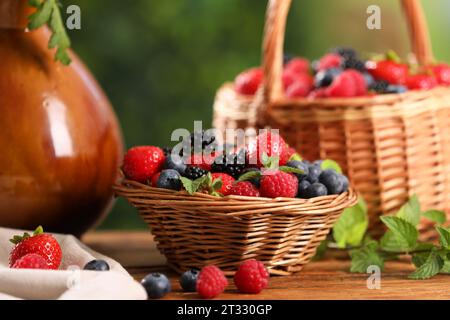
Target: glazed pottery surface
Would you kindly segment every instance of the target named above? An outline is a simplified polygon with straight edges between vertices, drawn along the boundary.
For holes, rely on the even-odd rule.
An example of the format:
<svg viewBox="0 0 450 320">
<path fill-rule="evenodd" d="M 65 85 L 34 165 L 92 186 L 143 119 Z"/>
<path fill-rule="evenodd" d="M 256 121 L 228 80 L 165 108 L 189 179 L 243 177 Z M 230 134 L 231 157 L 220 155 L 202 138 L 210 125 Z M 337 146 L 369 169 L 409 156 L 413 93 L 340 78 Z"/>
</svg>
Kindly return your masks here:
<svg viewBox="0 0 450 320">
<path fill-rule="evenodd" d="M 117 169 L 120 164 L 123 148 L 121 133 L 117 120 L 107 99 L 93 77 L 73 52 L 69 53 L 73 62 L 69 67 L 54 61 L 54 51 L 47 48 L 50 32 L 45 27 L 29 33 L 17 28 L 6 28 L 3 24 L 0 28 L 0 59 L 2 67 L 0 77 L 0 226 L 31 229 L 41 224 L 48 231 L 68 232 L 80 235 L 103 217 L 109 209 L 112 201 L 112 185 L 117 178 Z M 11 15 L 11 11 L 0 5 L 0 22 L 3 14 Z"/>
</svg>

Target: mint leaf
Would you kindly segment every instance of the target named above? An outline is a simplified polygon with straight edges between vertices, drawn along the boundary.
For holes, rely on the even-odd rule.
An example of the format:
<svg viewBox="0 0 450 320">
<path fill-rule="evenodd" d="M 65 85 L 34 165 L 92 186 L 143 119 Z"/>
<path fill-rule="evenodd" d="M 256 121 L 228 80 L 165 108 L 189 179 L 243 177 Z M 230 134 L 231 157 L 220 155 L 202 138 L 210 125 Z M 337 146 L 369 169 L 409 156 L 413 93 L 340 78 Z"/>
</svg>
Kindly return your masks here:
<svg viewBox="0 0 450 320">
<path fill-rule="evenodd" d="M 240 176 L 237 182 L 241 182 L 250 180 L 261 177 L 262 175 L 263 174 L 259 171 L 249 171 Z"/>
<path fill-rule="evenodd" d="M 387 251 L 398 251 L 400 250 L 409 251 L 413 250 L 416 245 L 418 237 L 418 232 L 414 225 L 406 221 L 401 218 L 392 216 L 382 216 L 381 219 L 382 221 L 389 229 L 382 238 L 381 241 L 382 248 Z"/>
<path fill-rule="evenodd" d="M 449 230 L 438 226 L 436 229 L 440 236 L 440 243 L 442 247 L 448 250 L 450 250 L 450 232 Z"/>
<path fill-rule="evenodd" d="M 446 214 L 444 211 L 438 210 L 429 210 L 424 212 L 423 211 L 422 215 L 429 220 L 436 223 L 440 224 L 444 224 L 446 221 Z"/>
<path fill-rule="evenodd" d="M 52 1 L 45 1 L 42 3 L 38 1 L 34 1 L 29 4 L 37 8 L 38 10 L 29 17 L 30 23 L 29 21 L 28 29 L 33 30 L 41 27 L 49 21 L 52 14 L 53 9 L 53 5 Z"/>
<path fill-rule="evenodd" d="M 332 230 L 334 238 L 339 248 L 345 248 L 347 245 L 356 246 L 360 245 L 363 239 L 367 229 L 368 225 L 368 220 L 367 209 L 363 199 L 360 197 L 357 204 L 355 206 L 345 209 L 341 216 L 335 224 Z"/>
<path fill-rule="evenodd" d="M 321 164 L 321 169 L 324 170 L 331 169 L 341 174 L 342 172 L 342 170 L 338 163 L 333 160 L 329 159 L 325 159 Z"/>
<path fill-rule="evenodd" d="M 418 280 L 431 278 L 432 277 L 439 273 L 444 266 L 444 261 L 441 257 L 437 252 L 436 249 L 433 249 L 428 256 L 425 261 L 420 266 L 418 269 L 408 276 L 410 279 L 414 279 Z"/>
<path fill-rule="evenodd" d="M 415 226 L 419 223 L 421 214 L 420 205 L 417 195 L 413 195 L 408 201 L 406 204 L 404 204 L 396 215 L 396 216 L 401 218 Z"/>
<path fill-rule="evenodd" d="M 222 178 L 217 178 L 219 179 L 214 180 L 211 185 L 212 189 L 215 191 L 220 189 L 221 187 L 222 189 L 223 181 L 222 183 Z"/>
<path fill-rule="evenodd" d="M 300 169 L 296 168 L 294 168 L 286 166 L 281 166 L 279 169 L 279 170 L 284 172 L 289 173 L 304 174 L 304 171 Z"/>
<path fill-rule="evenodd" d="M 444 261 L 444 265 L 440 272 L 443 273 L 450 273 L 450 261 L 446 260 Z"/>
<path fill-rule="evenodd" d="M 376 265 L 383 271 L 384 265 L 384 259 L 377 253 L 378 245 L 375 241 L 371 241 L 366 245 L 359 249 L 355 249 L 350 251 L 351 263 L 351 267 L 350 271 L 354 273 L 366 273 L 369 266 Z"/>
<path fill-rule="evenodd" d="M 191 195 L 195 192 L 193 181 L 189 179 L 184 177 L 180 177 L 180 179 L 182 183 L 185 190 Z"/>
</svg>

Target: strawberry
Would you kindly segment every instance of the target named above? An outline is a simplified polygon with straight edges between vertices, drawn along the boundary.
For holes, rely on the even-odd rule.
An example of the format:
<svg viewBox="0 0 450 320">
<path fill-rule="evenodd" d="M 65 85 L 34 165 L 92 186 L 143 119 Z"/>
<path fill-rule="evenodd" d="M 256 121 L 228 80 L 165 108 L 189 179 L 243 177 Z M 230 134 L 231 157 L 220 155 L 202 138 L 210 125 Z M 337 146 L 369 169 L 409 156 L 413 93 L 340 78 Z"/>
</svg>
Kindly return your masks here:
<svg viewBox="0 0 450 320">
<path fill-rule="evenodd" d="M 212 182 L 216 181 L 214 180 L 221 179 L 222 183 L 221 187 L 215 190 L 217 192 L 225 196 L 230 194 L 232 188 L 235 181 L 235 179 L 231 176 L 225 173 L 212 173 Z"/>
<path fill-rule="evenodd" d="M 438 82 L 434 76 L 423 74 L 419 74 L 417 75 L 410 75 L 407 79 L 406 84 L 408 88 L 408 89 L 412 90 L 419 89 L 417 90 L 431 89 L 437 86 L 438 86 Z"/>
<path fill-rule="evenodd" d="M 289 86 L 286 91 L 286 96 L 290 98 L 306 97 L 311 91 L 313 88 L 313 84 L 314 80 L 313 80 L 312 76 L 311 76 L 307 74 L 300 74 L 296 75 L 292 82 Z"/>
<path fill-rule="evenodd" d="M 396 84 L 401 85 L 405 84 L 409 73 L 408 65 L 399 63 L 391 60 L 383 60 L 381 61 L 369 61 L 366 63 L 366 67 L 370 74 L 377 80 L 383 80 L 388 82 L 391 84 Z"/>
<path fill-rule="evenodd" d="M 256 137 L 255 141 L 252 141 L 248 146 L 248 163 L 262 167 L 263 165 L 263 156 L 264 154 L 270 157 L 278 156 L 280 159 L 286 147 L 286 144 L 282 137 L 275 133 L 269 130 L 264 130 Z"/>
<path fill-rule="evenodd" d="M 253 197 L 259 197 L 260 195 L 258 188 L 250 182 L 248 181 L 241 181 L 243 182 L 238 182 L 233 185 L 231 189 L 229 194 L 232 195 L 244 196 Z"/>
<path fill-rule="evenodd" d="M 359 72 L 355 70 L 351 69 L 344 71 L 345 72 L 349 74 L 353 77 L 356 89 L 356 96 L 363 96 L 367 94 L 367 84 L 365 79 L 363 75 Z"/>
<path fill-rule="evenodd" d="M 285 65 L 284 69 L 287 71 L 292 72 L 296 74 L 305 74 L 309 73 L 310 68 L 310 64 L 308 60 L 304 58 L 301 58 L 297 57 L 292 59 Z"/>
<path fill-rule="evenodd" d="M 322 57 L 318 62 L 316 67 L 316 71 L 319 71 L 332 68 L 340 68 L 343 62 L 343 58 L 339 55 L 334 53 L 329 53 Z"/>
<path fill-rule="evenodd" d="M 151 179 L 153 175 L 154 175 L 161 170 L 165 160 L 164 152 L 161 148 L 153 146 L 137 146 L 129 149 L 124 158 L 122 169 L 125 175 L 128 179 L 143 183 L 145 183 Z"/>
<path fill-rule="evenodd" d="M 439 65 L 431 66 L 430 68 L 433 72 L 436 77 L 436 79 L 439 84 L 447 86 L 450 85 L 450 66 L 445 64 L 437 64 Z"/>
<path fill-rule="evenodd" d="M 161 173 L 159 172 L 154 175 L 153 176 L 151 179 L 151 186 L 155 187 L 157 186 L 157 182 Z"/>
<path fill-rule="evenodd" d="M 234 83 L 235 91 L 241 94 L 246 95 L 254 95 L 258 89 L 262 82 L 263 78 L 263 72 L 261 68 L 252 68 L 241 73 L 237 76 Z"/>
<path fill-rule="evenodd" d="M 16 261 L 11 267 L 11 268 L 22 269 L 49 269 L 49 268 L 46 261 L 42 256 L 38 254 L 31 253 L 25 255 Z"/>
<path fill-rule="evenodd" d="M 331 85 L 327 87 L 325 92 L 327 97 L 353 97 L 357 95 L 358 91 L 357 85 L 354 74 L 350 72 L 350 70 L 345 71 L 335 78 Z"/>
<path fill-rule="evenodd" d="M 26 233 L 22 236 L 14 236 L 10 241 L 16 245 L 10 253 L 10 266 L 15 266 L 16 261 L 28 254 L 38 254 L 44 258 L 49 269 L 58 269 L 60 265 L 62 257 L 62 251 L 60 246 L 56 239 L 51 235 L 43 232 L 43 228 L 40 226 L 34 231 L 33 235 Z"/>
<path fill-rule="evenodd" d="M 262 197 L 275 198 L 280 197 L 295 198 L 297 194 L 298 190 L 298 181 L 297 177 L 293 174 L 280 171 L 274 171 L 266 174 L 262 176 L 260 183 L 260 193 Z"/>
<path fill-rule="evenodd" d="M 280 160 L 279 165 L 282 166 L 286 165 L 287 163 L 293 155 L 297 153 L 297 152 L 294 148 L 290 147 L 288 147 L 284 149 L 280 157 Z"/>
<path fill-rule="evenodd" d="M 297 75 L 295 72 L 285 69 L 282 74 L 282 79 L 283 87 L 285 91 L 295 82 L 295 79 Z"/>
</svg>

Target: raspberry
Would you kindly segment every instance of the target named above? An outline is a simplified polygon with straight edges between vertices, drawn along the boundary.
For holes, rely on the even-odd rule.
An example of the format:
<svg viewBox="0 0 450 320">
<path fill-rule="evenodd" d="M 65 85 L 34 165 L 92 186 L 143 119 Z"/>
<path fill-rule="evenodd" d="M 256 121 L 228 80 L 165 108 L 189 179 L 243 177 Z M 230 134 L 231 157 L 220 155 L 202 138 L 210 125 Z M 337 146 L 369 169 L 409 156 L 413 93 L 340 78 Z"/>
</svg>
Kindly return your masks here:
<svg viewBox="0 0 450 320">
<path fill-rule="evenodd" d="M 355 85 L 356 91 L 356 95 L 358 96 L 362 96 L 366 94 L 367 94 L 367 84 L 363 74 L 355 70 L 351 69 L 348 70 L 344 73 L 350 74 L 353 78 Z"/>
<path fill-rule="evenodd" d="M 441 64 L 433 66 L 432 65 L 431 69 L 435 75 L 437 80 L 439 84 L 448 86 L 449 84 L 450 86 L 450 66 L 449 66 L 445 64 Z"/>
<path fill-rule="evenodd" d="M 213 265 L 202 268 L 197 280 L 196 289 L 201 297 L 207 299 L 211 299 L 215 297 L 224 292 L 225 289 L 228 284 L 228 280 L 226 278 L 224 274 L 218 267 Z"/>
<path fill-rule="evenodd" d="M 292 174 L 280 171 L 276 171 L 276 172 L 269 174 L 264 175 L 261 179 L 260 186 L 260 190 L 261 196 L 271 198 L 283 197 L 292 198 L 296 197 L 298 189 L 298 180 L 296 176 Z"/>
<path fill-rule="evenodd" d="M 366 63 L 366 67 L 370 74 L 377 80 L 384 80 L 391 84 L 405 84 L 409 71 L 407 65 L 394 62 L 390 60 L 384 60 L 382 61 L 369 61 Z"/>
<path fill-rule="evenodd" d="M 165 160 L 164 152 L 161 148 L 153 146 L 140 146 L 129 149 L 124 158 L 123 165 L 122 169 L 126 177 L 130 179 L 138 182 L 145 183 L 152 178 L 152 176 L 161 170 Z"/>
<path fill-rule="evenodd" d="M 230 194 L 233 184 L 235 181 L 235 179 L 229 175 L 225 173 L 212 173 L 212 178 L 213 182 L 217 179 L 221 178 L 222 182 L 222 185 L 220 189 L 216 190 L 215 191 L 225 196 Z"/>
<path fill-rule="evenodd" d="M 243 293 L 256 294 L 260 293 L 263 289 L 267 287 L 269 279 L 269 274 L 263 263 L 253 259 L 246 261 L 240 265 L 237 271 L 234 276 L 234 282 L 239 291 Z"/>
<path fill-rule="evenodd" d="M 290 60 L 285 66 L 285 70 L 298 74 L 304 74 L 308 73 L 310 68 L 310 64 L 308 60 L 304 58 L 298 58 L 298 57 Z"/>
<path fill-rule="evenodd" d="M 48 266 L 46 261 L 41 255 L 33 253 L 30 253 L 25 255 L 16 261 L 15 262 L 12 266 L 12 268 L 21 269 L 50 269 L 50 267 Z"/>
<path fill-rule="evenodd" d="M 284 149 L 287 148 L 286 144 L 282 137 L 277 134 L 267 130 L 265 130 L 257 136 L 256 140 L 250 143 L 248 147 L 248 164 L 255 164 L 260 167 L 264 166 L 263 165 L 262 161 L 263 153 L 271 157 L 277 156 L 281 158 L 281 155 L 285 152 Z"/>
<path fill-rule="evenodd" d="M 286 96 L 290 98 L 306 97 L 311 91 L 313 88 L 313 84 L 314 80 L 313 79 L 310 75 L 306 74 L 298 74 L 293 80 L 292 84 L 287 88 L 286 92 Z"/>
<path fill-rule="evenodd" d="M 259 191 L 252 183 L 248 181 L 243 181 L 245 182 L 239 182 L 233 185 L 230 191 L 230 195 L 246 196 L 251 197 L 257 197 L 261 196 Z"/>
<path fill-rule="evenodd" d="M 333 83 L 326 89 L 326 95 L 329 97 L 353 97 L 357 95 L 358 90 L 354 75 L 351 70 L 347 70 L 342 73 L 334 79 Z"/>
<path fill-rule="evenodd" d="M 408 88 L 408 89 L 412 90 L 419 89 L 417 90 L 431 89 L 439 85 L 435 77 L 433 76 L 428 75 L 424 74 L 419 74 L 417 75 L 412 75 L 407 78 L 406 84 Z"/>
<path fill-rule="evenodd" d="M 243 72 L 236 77 L 235 82 L 235 90 L 239 93 L 245 95 L 254 95 L 258 89 L 262 82 L 263 78 L 263 72 L 261 68 L 253 68 Z"/>
<path fill-rule="evenodd" d="M 343 58 L 339 55 L 334 53 L 329 53 L 331 54 L 327 54 L 320 59 L 317 64 L 317 71 L 333 68 L 340 68 L 343 62 Z"/>
</svg>

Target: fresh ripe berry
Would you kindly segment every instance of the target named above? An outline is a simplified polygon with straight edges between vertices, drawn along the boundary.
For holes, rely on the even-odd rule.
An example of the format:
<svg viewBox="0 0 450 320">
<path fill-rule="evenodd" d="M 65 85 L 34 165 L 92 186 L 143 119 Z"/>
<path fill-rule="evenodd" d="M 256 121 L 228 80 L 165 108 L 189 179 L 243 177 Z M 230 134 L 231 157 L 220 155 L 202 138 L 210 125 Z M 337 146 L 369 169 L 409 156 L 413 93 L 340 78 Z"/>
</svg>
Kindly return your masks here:
<svg viewBox="0 0 450 320">
<path fill-rule="evenodd" d="M 439 84 L 446 86 L 450 85 L 450 66 L 445 64 L 440 64 L 430 67 L 434 74 Z"/>
<path fill-rule="evenodd" d="M 178 191 L 181 190 L 182 184 L 180 178 L 180 174 L 176 171 L 171 169 L 167 169 L 162 171 L 158 179 L 156 186 L 159 188 L 169 189 Z"/>
<path fill-rule="evenodd" d="M 306 97 L 310 93 L 313 88 L 313 78 L 308 74 L 298 74 L 295 79 L 293 83 L 287 88 L 286 92 L 286 96 L 289 98 L 295 98 Z"/>
<path fill-rule="evenodd" d="M 391 84 L 401 84 L 399 85 L 405 84 L 409 73 L 408 67 L 406 64 L 402 64 L 389 60 L 385 60 L 381 61 L 369 61 L 366 63 L 366 67 L 370 74 L 377 80 L 384 80 Z"/>
<path fill-rule="evenodd" d="M 212 180 L 213 182 L 218 179 L 221 179 L 222 183 L 222 185 L 220 189 L 216 190 L 215 191 L 225 196 L 230 194 L 230 192 L 235 181 L 235 179 L 229 175 L 225 173 L 212 173 Z"/>
<path fill-rule="evenodd" d="M 308 197 L 307 191 L 311 184 L 308 180 L 304 179 L 299 182 L 298 191 L 297 197 L 300 198 L 307 199 Z"/>
<path fill-rule="evenodd" d="M 182 157 L 178 155 L 173 154 L 169 154 L 168 156 L 167 154 L 163 167 L 165 169 L 172 169 L 177 171 L 181 174 L 179 175 L 184 175 L 186 169 L 186 165 L 184 162 Z"/>
<path fill-rule="evenodd" d="M 298 74 L 305 74 L 309 73 L 310 68 L 310 64 L 308 60 L 304 58 L 300 58 L 299 57 L 291 59 L 290 59 L 288 63 L 285 65 L 284 69 L 292 72 Z"/>
<path fill-rule="evenodd" d="M 370 90 L 374 89 L 374 87 L 376 83 L 375 79 L 373 77 L 370 73 L 364 71 L 363 76 L 364 77 L 367 89 L 371 89 Z"/>
<path fill-rule="evenodd" d="M 366 72 L 367 70 L 365 66 L 365 62 L 357 58 L 347 58 L 349 59 L 345 59 L 343 63 L 343 68 L 346 69 L 353 69 L 358 71 L 362 73 Z"/>
<path fill-rule="evenodd" d="M 284 69 L 282 75 L 282 81 L 284 90 L 287 91 L 287 90 L 295 81 L 295 79 L 297 75 L 298 74 L 294 72 L 289 70 Z"/>
<path fill-rule="evenodd" d="M 316 163 L 312 164 L 308 164 L 308 174 L 306 178 L 310 183 L 313 183 L 318 182 L 319 178 L 320 175 L 322 171 L 320 165 Z"/>
<path fill-rule="evenodd" d="M 327 189 L 327 193 L 330 194 L 338 194 L 342 193 L 343 189 L 343 181 L 339 176 L 339 175 L 336 171 L 329 169 L 328 170 L 324 170 L 321 174 L 319 178 L 319 182 L 323 184 Z"/>
<path fill-rule="evenodd" d="M 184 176 L 189 179 L 191 180 L 195 180 L 207 174 L 209 172 L 199 167 L 193 166 L 188 166 L 185 171 L 185 172 Z"/>
<path fill-rule="evenodd" d="M 38 227 L 31 236 L 26 232 L 23 236 L 15 236 L 10 241 L 16 244 L 10 254 L 10 266 L 13 266 L 17 260 L 26 255 L 31 253 L 41 255 L 45 260 L 49 269 L 58 269 L 60 265 L 62 257 L 62 251 L 58 242 L 51 234 L 43 233 L 42 227 Z"/>
<path fill-rule="evenodd" d="M 279 165 L 282 166 L 286 165 L 294 154 L 298 153 L 297 152 L 294 148 L 290 147 L 286 147 L 288 148 L 285 148 L 280 156 L 280 161 Z"/>
<path fill-rule="evenodd" d="M 239 93 L 245 95 L 254 95 L 258 89 L 262 82 L 263 78 L 263 72 L 261 68 L 253 68 L 243 72 L 236 77 L 235 82 L 235 90 Z"/>
<path fill-rule="evenodd" d="M 123 166 L 122 168 L 125 175 L 128 179 L 143 183 L 145 183 L 150 180 L 152 176 L 161 170 L 165 159 L 164 153 L 162 149 L 158 147 L 150 146 L 140 146 L 129 149 L 124 158 Z"/>
<path fill-rule="evenodd" d="M 309 173 L 309 168 L 308 164 L 302 161 L 299 161 L 295 160 L 293 161 L 289 161 L 286 165 L 286 166 L 297 169 L 301 170 L 305 173 L 302 174 L 294 173 L 297 177 L 299 181 L 300 181 L 307 177 Z"/>
<path fill-rule="evenodd" d="M 212 153 L 210 154 L 207 153 L 203 154 L 195 154 L 191 155 L 191 157 L 188 162 L 189 165 L 196 166 L 208 171 L 211 171 L 211 167 L 217 155 L 216 153 Z"/>
<path fill-rule="evenodd" d="M 196 269 L 192 269 L 183 273 L 179 281 L 182 288 L 184 292 L 196 292 L 196 285 L 198 277 L 200 270 Z"/>
<path fill-rule="evenodd" d="M 83 269 L 85 270 L 98 271 L 108 271 L 110 270 L 110 266 L 109 265 L 106 261 L 102 260 L 92 260 L 85 265 Z"/>
<path fill-rule="evenodd" d="M 358 90 L 357 84 L 355 81 L 355 76 L 351 70 L 346 70 L 335 78 L 333 82 L 330 86 L 326 88 L 326 95 L 329 97 L 352 97 L 357 96 Z"/>
<path fill-rule="evenodd" d="M 257 294 L 267 287 L 269 280 L 269 274 L 263 263 L 253 259 L 246 261 L 240 265 L 234 276 L 234 282 L 236 286 L 241 293 Z"/>
<path fill-rule="evenodd" d="M 349 74 L 353 77 L 356 89 L 356 96 L 363 96 L 367 94 L 367 84 L 363 74 L 358 71 L 351 69 L 350 70 L 346 70 L 345 73 Z"/>
<path fill-rule="evenodd" d="M 151 273 L 144 278 L 141 282 L 142 285 L 145 289 L 149 298 L 154 299 L 158 299 L 163 297 L 171 291 L 171 286 L 170 282 L 167 277 L 163 274 L 157 273 Z"/>
<path fill-rule="evenodd" d="M 373 90 L 377 93 L 386 93 L 387 88 L 390 86 L 388 82 L 383 80 L 377 80 L 371 88 L 371 90 Z"/>
<path fill-rule="evenodd" d="M 247 180 L 250 182 L 257 188 L 259 189 L 260 185 L 260 182 L 261 176 L 260 176 Z M 260 174 L 261 170 L 259 168 L 251 167 L 245 169 L 244 170 L 242 173 L 243 174 L 250 172 L 259 172 Z"/>
<path fill-rule="evenodd" d="M 242 182 L 238 182 L 233 185 L 231 189 L 229 194 L 232 195 L 242 196 L 253 197 L 259 197 L 260 193 L 258 189 L 252 183 L 248 181 L 244 181 Z"/>
<path fill-rule="evenodd" d="M 225 289 L 228 284 L 228 280 L 226 278 L 224 274 L 218 267 L 212 265 L 205 267 L 201 270 L 197 280 L 196 289 L 200 296 L 205 299 L 211 299 L 215 297 L 224 292 Z"/>
<path fill-rule="evenodd" d="M 310 199 L 308 198 L 313 198 L 321 196 L 324 196 L 328 194 L 327 189 L 323 184 L 317 182 L 312 184 L 306 189 L 305 196 L 305 198 Z"/>
<path fill-rule="evenodd" d="M 314 84 L 316 88 L 320 88 L 329 86 L 338 75 L 342 73 L 342 69 L 338 68 L 330 68 L 332 69 L 327 69 L 319 71 L 315 76 L 314 83 Z"/>
<path fill-rule="evenodd" d="M 223 154 L 217 157 L 214 162 L 211 166 L 211 172 L 221 172 L 226 173 L 230 175 L 236 179 L 241 175 L 246 166 L 246 153 L 245 149 L 241 149 L 238 153 L 234 154 L 233 153 L 229 154 Z"/>
<path fill-rule="evenodd" d="M 251 142 L 248 146 L 248 163 L 252 165 L 254 164 L 260 167 L 264 166 L 263 165 L 262 161 L 263 153 L 270 157 L 274 157 L 276 156 L 280 157 L 285 152 L 286 144 L 281 136 L 268 130 L 265 130 L 257 136 L 255 140 Z"/>
<path fill-rule="evenodd" d="M 439 85 L 435 77 L 433 76 L 423 74 L 420 74 L 416 75 L 411 75 L 407 78 L 406 85 L 410 90 L 423 90 L 435 88 L 435 87 Z"/>
<path fill-rule="evenodd" d="M 218 146 L 217 140 L 215 134 L 215 129 L 209 129 L 205 130 L 201 130 L 195 131 L 191 133 L 187 140 L 183 139 L 184 144 L 190 143 L 189 147 L 192 152 L 196 153 L 202 153 L 202 151 L 209 151 L 205 153 L 207 153 L 211 151 Z"/>
<path fill-rule="evenodd" d="M 159 172 L 155 174 L 151 179 L 151 186 L 153 187 L 157 187 L 157 182 L 159 179 L 161 173 Z"/>
<path fill-rule="evenodd" d="M 49 269 L 49 268 L 46 261 L 41 255 L 33 253 L 30 253 L 25 255 L 19 259 L 15 261 L 11 268 L 20 269 Z"/>
<path fill-rule="evenodd" d="M 408 90 L 405 86 L 399 85 L 388 85 L 384 91 L 383 93 L 388 94 L 398 94 L 407 92 Z"/>
<path fill-rule="evenodd" d="M 326 88 L 318 88 L 320 89 L 313 90 L 308 96 L 309 99 L 315 99 L 322 98 L 326 98 L 327 96 Z"/>
<path fill-rule="evenodd" d="M 329 53 L 322 57 L 318 62 L 316 67 L 318 72 L 319 71 L 332 68 L 340 68 L 343 62 L 343 58 L 339 55 L 334 53 Z"/>
<path fill-rule="evenodd" d="M 280 171 L 273 172 L 267 173 L 261 178 L 260 187 L 260 193 L 262 197 L 275 198 L 279 197 L 292 198 L 296 197 L 298 189 L 298 180 L 296 176 L 290 173 L 287 173 Z"/>
<path fill-rule="evenodd" d="M 356 50 L 352 48 L 346 47 L 336 47 L 338 48 L 334 48 L 331 52 L 335 53 L 339 55 L 345 59 L 353 59 L 358 57 L 358 54 Z"/>
<path fill-rule="evenodd" d="M 339 179 L 343 180 L 342 181 L 342 192 L 346 192 L 348 190 L 349 186 L 349 182 L 348 178 L 344 175 L 343 174 L 339 174 Z"/>
</svg>

